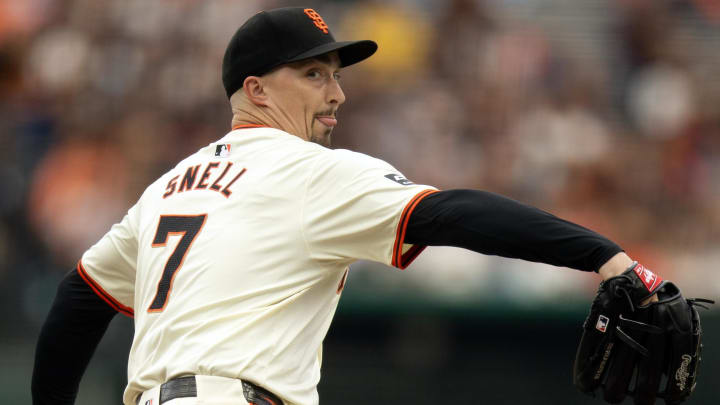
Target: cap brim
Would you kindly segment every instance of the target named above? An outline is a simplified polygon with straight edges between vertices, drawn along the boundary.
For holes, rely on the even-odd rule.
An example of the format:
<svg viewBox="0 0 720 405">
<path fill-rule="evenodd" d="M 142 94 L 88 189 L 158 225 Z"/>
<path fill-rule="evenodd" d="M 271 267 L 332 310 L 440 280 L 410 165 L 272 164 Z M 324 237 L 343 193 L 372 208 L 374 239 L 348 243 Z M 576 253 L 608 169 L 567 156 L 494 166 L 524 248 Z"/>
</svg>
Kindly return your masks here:
<svg viewBox="0 0 720 405">
<path fill-rule="evenodd" d="M 294 57 L 286 62 L 289 63 L 299 61 L 335 51 L 337 51 L 340 59 L 341 67 L 346 67 L 366 59 L 375 53 L 378 47 L 374 41 L 368 40 L 363 40 L 359 41 L 354 41 L 334 42 L 321 45 Z"/>
</svg>

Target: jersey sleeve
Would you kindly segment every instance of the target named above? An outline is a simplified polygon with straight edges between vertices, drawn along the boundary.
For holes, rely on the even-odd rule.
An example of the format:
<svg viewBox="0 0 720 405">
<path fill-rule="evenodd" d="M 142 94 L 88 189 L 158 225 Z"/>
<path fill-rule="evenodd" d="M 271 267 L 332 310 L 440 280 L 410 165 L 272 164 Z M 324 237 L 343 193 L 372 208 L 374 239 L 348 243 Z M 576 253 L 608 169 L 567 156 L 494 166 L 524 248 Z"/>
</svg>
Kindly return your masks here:
<svg viewBox="0 0 720 405">
<path fill-rule="evenodd" d="M 131 317 L 134 315 L 133 305 L 134 301 L 135 279 L 138 249 L 136 219 L 137 214 L 137 205 L 130 209 L 121 222 L 114 225 L 98 242 L 85 252 L 78 264 L 78 272 L 83 279 L 93 290 L 96 294 L 117 311 Z"/>
<path fill-rule="evenodd" d="M 426 196 L 437 191 L 434 187 L 414 184 L 388 163 L 362 154 L 343 150 L 333 150 L 320 157 L 309 177 L 303 204 L 304 234 L 311 257 L 317 260 L 342 261 L 371 260 L 404 269 L 426 246 L 405 244 L 404 240 L 407 224 L 414 207 Z"/>
</svg>

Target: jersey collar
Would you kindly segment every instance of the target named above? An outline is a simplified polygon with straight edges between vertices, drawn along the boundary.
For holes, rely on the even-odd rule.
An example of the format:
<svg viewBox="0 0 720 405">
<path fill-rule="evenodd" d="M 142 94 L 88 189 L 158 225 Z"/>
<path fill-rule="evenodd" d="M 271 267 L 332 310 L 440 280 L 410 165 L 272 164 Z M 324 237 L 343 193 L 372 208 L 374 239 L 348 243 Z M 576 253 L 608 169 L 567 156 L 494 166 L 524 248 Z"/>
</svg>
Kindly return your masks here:
<svg viewBox="0 0 720 405">
<path fill-rule="evenodd" d="M 265 125 L 251 124 L 246 124 L 242 125 L 237 125 L 232 127 L 232 130 L 242 129 L 253 128 L 269 128 L 269 127 Z"/>
</svg>

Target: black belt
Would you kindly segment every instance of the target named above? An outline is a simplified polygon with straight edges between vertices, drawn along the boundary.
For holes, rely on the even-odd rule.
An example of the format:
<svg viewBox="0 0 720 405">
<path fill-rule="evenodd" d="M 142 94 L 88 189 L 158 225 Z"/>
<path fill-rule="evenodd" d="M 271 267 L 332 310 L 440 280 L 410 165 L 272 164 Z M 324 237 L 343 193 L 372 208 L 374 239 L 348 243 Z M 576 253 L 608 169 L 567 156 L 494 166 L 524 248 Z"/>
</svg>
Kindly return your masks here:
<svg viewBox="0 0 720 405">
<path fill-rule="evenodd" d="M 160 388 L 160 393 L 159 404 L 161 405 L 168 401 L 178 398 L 193 397 L 197 397 L 197 390 L 196 381 L 194 376 L 176 378 L 162 384 Z M 261 387 L 247 381 L 241 380 L 244 395 L 247 402 L 253 405 L 281 405 L 284 403 L 278 397 Z"/>
<path fill-rule="evenodd" d="M 187 376 L 173 379 L 162 384 L 160 388 L 159 404 L 162 404 L 166 402 L 177 398 L 196 397 L 197 395 L 196 381 L 194 376 Z"/>
</svg>

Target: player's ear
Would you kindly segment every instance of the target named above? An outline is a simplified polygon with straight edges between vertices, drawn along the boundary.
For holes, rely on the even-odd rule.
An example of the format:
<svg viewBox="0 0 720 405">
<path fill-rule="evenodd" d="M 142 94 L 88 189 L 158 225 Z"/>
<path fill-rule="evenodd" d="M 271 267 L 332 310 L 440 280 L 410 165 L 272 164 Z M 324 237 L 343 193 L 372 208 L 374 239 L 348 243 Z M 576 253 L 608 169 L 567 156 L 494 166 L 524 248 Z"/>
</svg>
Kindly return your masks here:
<svg viewBox="0 0 720 405">
<path fill-rule="evenodd" d="M 254 104 L 260 106 L 267 106 L 268 96 L 264 88 L 264 84 L 261 78 L 256 76 L 248 76 L 243 83 L 243 90 L 247 98 Z"/>
</svg>

